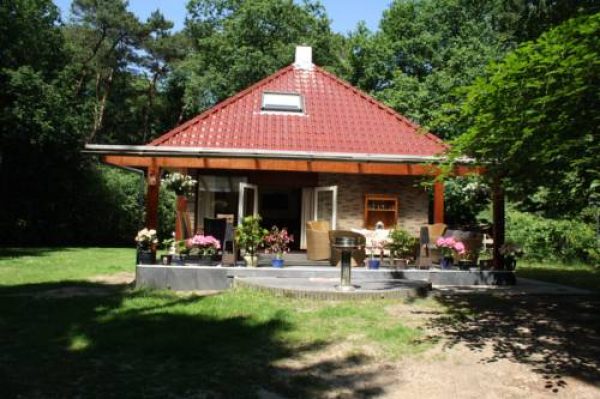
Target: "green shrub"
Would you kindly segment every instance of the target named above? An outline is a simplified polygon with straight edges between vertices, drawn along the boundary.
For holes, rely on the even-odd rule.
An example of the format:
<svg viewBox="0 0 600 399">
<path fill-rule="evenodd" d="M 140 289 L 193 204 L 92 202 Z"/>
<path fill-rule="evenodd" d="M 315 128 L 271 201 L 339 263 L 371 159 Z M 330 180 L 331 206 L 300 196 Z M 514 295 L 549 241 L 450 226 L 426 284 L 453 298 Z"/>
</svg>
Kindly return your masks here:
<svg viewBox="0 0 600 399">
<path fill-rule="evenodd" d="M 506 239 L 522 245 L 526 259 L 543 261 L 552 260 L 559 260 L 568 262 L 579 261 L 595 264 L 600 263 L 600 250 L 598 238 L 592 225 L 576 220 L 547 219 L 537 215 L 508 209 L 506 220 Z"/>
<path fill-rule="evenodd" d="M 396 227 L 390 232 L 389 237 L 391 241 L 387 245 L 390 251 L 394 257 L 402 258 L 411 257 L 415 254 L 415 246 L 418 245 L 418 239 L 409 234 L 406 230 Z"/>
<path fill-rule="evenodd" d="M 172 233 L 175 229 L 176 203 L 176 196 L 173 191 L 161 186 L 159 197 L 158 222 L 157 234 L 161 240 L 170 238 Z"/>
<path fill-rule="evenodd" d="M 490 202 L 490 191 L 488 186 L 479 176 L 465 176 L 446 180 L 445 183 L 445 215 L 446 223 L 450 225 L 471 225 L 477 223 L 477 215 L 487 207 Z"/>
</svg>

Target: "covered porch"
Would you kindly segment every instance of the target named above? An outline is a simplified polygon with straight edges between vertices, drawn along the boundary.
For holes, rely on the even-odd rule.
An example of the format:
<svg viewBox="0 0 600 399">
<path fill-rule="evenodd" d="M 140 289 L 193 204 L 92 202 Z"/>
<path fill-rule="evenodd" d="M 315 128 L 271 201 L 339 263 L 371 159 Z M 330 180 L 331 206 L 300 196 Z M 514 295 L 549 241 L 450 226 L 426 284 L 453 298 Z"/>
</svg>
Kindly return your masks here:
<svg viewBox="0 0 600 399">
<path fill-rule="evenodd" d="M 182 209 L 189 214 L 192 232 L 202 231 L 204 219 L 227 216 L 233 217 L 234 226 L 243 216 L 260 214 L 264 218 L 266 227 L 276 224 L 287 227 L 296 237 L 295 251 L 304 251 L 306 247 L 306 221 L 320 219 L 329 220 L 332 229 L 354 229 L 369 228 L 365 210 L 365 196 L 369 194 L 387 195 L 398 199 L 397 216 L 389 229 L 397 225 L 417 237 L 420 226 L 432 223 L 444 223 L 444 182 L 439 178 L 441 170 L 432 157 L 402 157 L 347 154 L 321 154 L 272 152 L 203 150 L 195 148 L 175 148 L 140 146 L 116 146 L 88 145 L 86 152 L 100 155 L 103 162 L 113 165 L 144 169 L 147 183 L 146 202 L 146 227 L 155 228 L 158 222 L 158 195 L 163 171 L 179 171 L 187 173 L 199 181 L 197 189 L 188 199 Z M 494 243 L 496 248 L 502 245 L 504 214 L 503 196 L 498 186 L 493 196 L 494 208 Z M 462 176 L 482 172 L 479 168 L 463 165 L 454 169 L 452 176 Z M 431 196 L 419 183 L 423 181 L 434 181 Z M 494 269 L 502 269 L 498 251 L 494 250 Z M 177 236 L 182 239 L 183 230 L 178 217 Z"/>
</svg>

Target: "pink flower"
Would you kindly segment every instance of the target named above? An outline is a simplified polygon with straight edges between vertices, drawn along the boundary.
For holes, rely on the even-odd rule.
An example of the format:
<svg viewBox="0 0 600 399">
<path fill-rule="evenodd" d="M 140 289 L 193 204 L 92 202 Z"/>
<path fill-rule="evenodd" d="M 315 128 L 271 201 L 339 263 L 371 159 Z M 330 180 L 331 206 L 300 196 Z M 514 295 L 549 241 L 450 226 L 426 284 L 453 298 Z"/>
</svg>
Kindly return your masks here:
<svg viewBox="0 0 600 399">
<path fill-rule="evenodd" d="M 458 254 L 463 255 L 465 252 L 465 247 L 463 243 L 461 242 L 456 242 L 454 246 L 454 248 L 457 252 Z"/>
</svg>

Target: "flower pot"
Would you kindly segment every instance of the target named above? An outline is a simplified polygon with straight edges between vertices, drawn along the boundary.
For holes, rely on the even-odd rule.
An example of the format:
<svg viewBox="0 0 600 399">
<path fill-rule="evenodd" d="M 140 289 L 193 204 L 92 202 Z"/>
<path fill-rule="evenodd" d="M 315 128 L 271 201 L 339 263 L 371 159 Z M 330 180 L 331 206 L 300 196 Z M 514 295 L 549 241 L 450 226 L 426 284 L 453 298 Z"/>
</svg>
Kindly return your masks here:
<svg viewBox="0 0 600 399">
<path fill-rule="evenodd" d="M 460 270 L 466 271 L 476 266 L 477 265 L 473 262 L 469 260 L 461 260 L 458 262 L 458 266 Z"/>
<path fill-rule="evenodd" d="M 277 268 L 282 268 L 284 264 L 284 259 L 280 258 L 275 258 L 271 260 L 272 267 Z"/>
<path fill-rule="evenodd" d="M 149 250 L 145 250 L 139 249 L 137 252 L 137 257 L 136 264 L 151 265 L 155 264 L 156 262 L 156 252 Z"/>
<path fill-rule="evenodd" d="M 368 262 L 368 269 L 374 270 L 379 269 L 380 264 L 380 260 L 378 259 L 369 259 Z"/>
<path fill-rule="evenodd" d="M 481 270 L 487 270 L 492 268 L 493 262 L 491 259 L 480 259 L 479 262 L 479 266 Z"/>
<path fill-rule="evenodd" d="M 408 259 L 401 259 L 395 258 L 393 261 L 394 266 L 396 267 L 403 268 L 403 269 L 408 267 Z"/>
<path fill-rule="evenodd" d="M 246 266 L 251 267 L 256 267 L 258 262 L 257 260 L 257 256 L 255 255 L 251 255 L 247 254 L 249 255 L 244 255 L 243 257 L 246 263 Z"/>
<path fill-rule="evenodd" d="M 173 255 L 169 254 L 165 255 L 161 255 L 161 264 L 164 265 L 171 265 L 173 259 Z"/>
<path fill-rule="evenodd" d="M 440 265 L 441 269 L 449 269 L 452 267 L 453 263 L 453 259 L 450 257 L 443 257 L 440 261 Z"/>
<path fill-rule="evenodd" d="M 184 262 L 186 265 L 203 266 L 213 266 L 214 264 L 214 257 L 213 255 L 209 255 L 191 256 L 187 255 L 189 256 L 186 256 Z"/>
<path fill-rule="evenodd" d="M 516 267 L 516 258 L 512 257 L 509 257 L 505 256 L 504 261 L 504 269 L 507 271 L 514 271 Z"/>
</svg>

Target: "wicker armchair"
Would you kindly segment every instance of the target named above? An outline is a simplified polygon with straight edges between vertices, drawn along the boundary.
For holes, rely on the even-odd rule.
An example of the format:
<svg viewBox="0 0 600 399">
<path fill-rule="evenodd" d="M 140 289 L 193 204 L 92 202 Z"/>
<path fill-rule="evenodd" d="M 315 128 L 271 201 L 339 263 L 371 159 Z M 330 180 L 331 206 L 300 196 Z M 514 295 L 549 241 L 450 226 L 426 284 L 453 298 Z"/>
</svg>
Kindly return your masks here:
<svg viewBox="0 0 600 399">
<path fill-rule="evenodd" d="M 318 220 L 306 222 L 306 233 L 307 255 L 307 260 L 326 260 L 331 258 L 329 235 L 330 225 L 328 221 Z"/>
<path fill-rule="evenodd" d="M 347 236 L 356 237 L 358 242 L 362 244 L 362 248 L 355 249 L 352 251 L 351 258 L 351 266 L 362 266 L 366 257 L 365 245 L 366 241 L 364 235 L 352 231 L 340 230 L 333 230 L 329 232 L 329 242 L 334 244 L 336 236 Z M 331 254 L 330 263 L 332 266 L 336 266 L 340 264 L 341 260 L 341 250 L 333 247 L 331 247 Z"/>
</svg>

